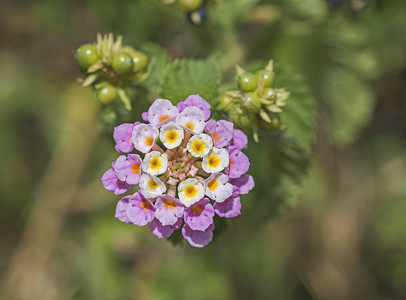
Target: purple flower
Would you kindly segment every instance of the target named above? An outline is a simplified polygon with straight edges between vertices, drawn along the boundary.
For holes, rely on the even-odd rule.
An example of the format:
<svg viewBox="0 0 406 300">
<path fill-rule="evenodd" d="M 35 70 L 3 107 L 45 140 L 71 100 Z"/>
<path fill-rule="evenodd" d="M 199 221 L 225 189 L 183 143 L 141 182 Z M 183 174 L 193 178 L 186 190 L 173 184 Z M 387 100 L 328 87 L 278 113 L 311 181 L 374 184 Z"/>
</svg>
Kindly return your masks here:
<svg viewBox="0 0 406 300">
<path fill-rule="evenodd" d="M 165 225 L 167 226 L 162 225 L 158 219 L 154 219 L 149 225 L 149 227 L 153 234 L 157 236 L 159 238 L 167 238 L 172 235 L 173 232 L 181 227 L 182 223 L 182 219 L 180 219 L 173 225 Z"/>
<path fill-rule="evenodd" d="M 241 214 L 241 205 L 240 198 L 238 197 L 230 197 L 223 202 L 221 203 L 214 203 L 214 207 L 215 213 L 221 217 L 230 218 L 236 217 L 237 216 Z"/>
<path fill-rule="evenodd" d="M 238 178 L 240 177 L 248 171 L 250 164 L 248 157 L 242 152 L 236 148 L 234 147 L 230 147 L 228 148 L 229 156 L 229 166 L 227 169 L 229 178 Z"/>
<path fill-rule="evenodd" d="M 185 101 L 182 101 L 177 104 L 177 108 L 178 108 L 180 113 L 181 112 L 187 107 L 191 107 L 193 106 L 197 107 L 203 111 L 204 115 L 204 119 L 206 122 L 209 118 L 211 113 L 210 112 L 210 108 L 211 108 L 210 104 L 206 101 L 198 94 L 194 95 L 191 95 L 186 98 Z"/>
<path fill-rule="evenodd" d="M 103 175 L 101 179 L 103 185 L 105 189 L 109 191 L 113 191 L 115 195 L 119 195 L 125 193 L 129 188 L 130 190 L 131 186 L 125 182 L 119 180 L 116 174 L 112 168 L 106 171 Z M 114 164 L 114 161 L 112 165 L 114 169 L 115 162 Z"/>
<path fill-rule="evenodd" d="M 184 210 L 184 220 L 187 225 L 193 230 L 204 231 L 213 223 L 213 218 L 215 214 L 213 207 L 210 203 L 208 198 L 203 198 L 197 202 Z"/>
<path fill-rule="evenodd" d="M 150 107 L 148 111 L 148 119 L 150 123 L 158 128 L 167 123 L 177 116 L 179 112 L 177 107 L 172 104 L 169 100 L 165 99 L 156 99 L 152 105 Z"/>
<path fill-rule="evenodd" d="M 151 149 L 155 143 L 156 140 L 159 134 L 159 132 L 157 128 L 149 124 L 139 124 L 133 127 L 132 135 L 131 139 L 133 143 L 135 148 L 139 151 L 143 153 L 148 153 Z"/>
<path fill-rule="evenodd" d="M 141 173 L 141 168 L 142 160 L 139 155 L 133 154 L 129 154 L 127 157 L 123 155 L 117 158 L 114 168 L 113 168 L 117 176 L 120 181 L 124 181 L 129 184 L 133 185 L 138 184 L 140 179 Z"/>
<path fill-rule="evenodd" d="M 241 176 L 242 177 L 232 179 L 231 178 L 230 183 L 239 188 L 240 195 L 241 194 L 247 194 L 254 188 L 255 184 L 254 180 L 252 176 L 248 174 L 245 174 Z"/>
<path fill-rule="evenodd" d="M 206 124 L 205 130 L 213 139 L 215 147 L 219 148 L 228 146 L 233 137 L 233 123 L 225 120 L 220 120 L 216 122 L 215 120 L 209 120 Z"/>
<path fill-rule="evenodd" d="M 127 213 L 128 220 L 135 225 L 140 226 L 144 226 L 153 220 L 155 213 L 155 209 L 154 205 L 139 192 L 137 192 L 130 196 L 128 200 Z"/>
<path fill-rule="evenodd" d="M 129 223 L 128 216 L 127 218 L 127 213 L 128 201 L 131 196 L 125 196 L 119 200 L 117 204 L 116 209 L 115 217 L 122 222 L 127 223 Z"/>
<path fill-rule="evenodd" d="M 147 122 L 149 121 L 148 114 L 148 112 L 143 112 L 141 116 L 144 121 Z"/>
<path fill-rule="evenodd" d="M 176 121 L 177 123 L 190 132 L 194 134 L 199 134 L 203 132 L 205 126 L 204 115 L 203 111 L 196 107 L 192 106 L 193 107 L 187 107 L 177 116 Z"/>
<path fill-rule="evenodd" d="M 182 228 L 182 234 L 184 238 L 188 241 L 191 246 L 201 248 L 205 246 L 212 241 L 213 237 L 213 231 L 215 227 L 214 222 L 204 231 L 198 231 L 192 230 L 186 223 Z"/>
<path fill-rule="evenodd" d="M 248 139 L 244 132 L 238 129 L 234 129 L 233 132 L 233 138 L 230 144 L 240 150 L 242 150 L 248 143 Z"/>
<path fill-rule="evenodd" d="M 133 124 L 129 123 L 125 123 L 118 126 L 114 128 L 113 138 L 114 138 L 116 144 L 115 148 L 117 152 L 126 153 L 130 153 L 134 148 L 134 146 L 131 140 L 133 127 L 136 125 L 140 124 L 140 122 L 136 122 Z"/>
<path fill-rule="evenodd" d="M 177 199 L 168 195 L 163 195 L 158 197 L 157 198 L 155 203 L 156 209 L 155 216 L 164 226 L 169 225 L 174 225 L 178 220 L 178 219 L 183 217 L 184 209 L 184 205 Z"/>
</svg>

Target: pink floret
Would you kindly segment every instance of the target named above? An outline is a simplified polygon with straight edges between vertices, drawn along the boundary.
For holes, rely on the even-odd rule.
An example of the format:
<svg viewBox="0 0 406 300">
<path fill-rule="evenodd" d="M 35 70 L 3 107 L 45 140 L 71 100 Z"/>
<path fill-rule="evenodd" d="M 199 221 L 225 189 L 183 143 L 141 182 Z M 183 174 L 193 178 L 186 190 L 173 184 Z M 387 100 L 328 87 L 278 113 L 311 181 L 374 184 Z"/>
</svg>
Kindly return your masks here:
<svg viewBox="0 0 406 300">
<path fill-rule="evenodd" d="M 159 238 L 167 238 L 172 235 L 173 232 L 181 227 L 182 223 L 182 219 L 180 219 L 173 225 L 165 225 L 167 226 L 162 225 L 158 219 L 154 219 L 150 224 L 149 227 L 153 234 Z"/>
<path fill-rule="evenodd" d="M 205 231 L 213 222 L 213 218 L 215 214 L 213 207 L 210 203 L 209 198 L 203 198 L 197 202 L 184 210 L 184 220 L 187 225 L 193 230 L 201 231 Z"/>
<path fill-rule="evenodd" d="M 206 101 L 198 94 L 194 94 L 196 95 L 191 95 L 187 97 L 184 101 L 182 101 L 177 104 L 177 108 L 178 108 L 180 113 L 181 112 L 187 107 L 191 107 L 193 106 L 197 107 L 203 111 L 205 120 L 206 122 L 210 117 L 211 112 L 210 111 L 211 105 Z"/>
<path fill-rule="evenodd" d="M 248 174 L 245 174 L 241 176 L 242 177 L 232 179 L 231 178 L 230 183 L 239 188 L 240 194 L 247 194 L 254 188 L 255 184 L 254 180 L 252 176 Z"/>
<path fill-rule="evenodd" d="M 238 197 L 230 197 L 223 202 L 221 203 L 215 203 L 214 205 L 214 209 L 217 215 L 221 216 L 219 217 L 231 218 L 235 217 L 241 214 L 241 205 L 240 198 Z"/>
<path fill-rule="evenodd" d="M 118 201 L 116 208 L 116 210 L 115 217 L 122 222 L 126 223 L 130 223 L 129 222 L 127 215 L 128 199 L 132 196 L 126 196 L 124 197 Z"/>
<path fill-rule="evenodd" d="M 125 123 L 118 126 L 114 128 L 113 138 L 114 138 L 116 144 L 115 147 L 116 151 L 122 153 L 130 153 L 134 148 L 134 146 L 131 140 L 132 134 L 132 130 L 134 126 L 140 124 L 140 122 L 136 122 L 133 124 L 129 123 Z"/>
<path fill-rule="evenodd" d="M 206 124 L 205 130 L 213 139 L 213 140 L 215 147 L 220 148 L 228 146 L 233 137 L 233 123 L 225 120 L 220 120 L 216 122 L 215 120 L 209 120 Z"/>
<path fill-rule="evenodd" d="M 182 228 L 182 234 L 184 238 L 188 241 L 191 246 L 195 247 L 202 248 L 211 242 L 213 238 L 213 230 L 215 229 L 214 222 L 204 231 L 196 231 L 192 230 L 186 223 Z"/>
<path fill-rule="evenodd" d="M 240 177 L 248 171 L 250 164 L 248 157 L 242 152 L 236 148 L 234 147 L 229 147 L 228 149 L 230 161 L 229 166 L 226 171 L 229 178 L 238 178 Z"/>
<path fill-rule="evenodd" d="M 120 181 L 124 181 L 131 185 L 139 184 L 139 182 L 141 175 L 141 168 L 142 160 L 140 156 L 136 154 L 129 154 L 127 157 L 123 155 L 117 158 L 114 168 L 113 168 L 116 174 Z"/>
<path fill-rule="evenodd" d="M 115 195 L 119 195 L 125 193 L 129 188 L 130 190 L 131 186 L 125 182 L 120 182 L 116 174 L 113 169 L 108 169 L 103 175 L 101 179 L 103 185 L 105 189 L 109 191 L 113 191 Z"/>
<path fill-rule="evenodd" d="M 139 192 L 135 192 L 128 200 L 127 213 L 128 220 L 135 225 L 140 226 L 144 226 L 151 222 L 154 218 L 155 213 L 155 209 L 154 205 Z"/>
<path fill-rule="evenodd" d="M 248 143 L 248 139 L 244 132 L 238 129 L 234 129 L 233 132 L 233 138 L 230 144 L 240 150 L 242 150 Z"/>
</svg>

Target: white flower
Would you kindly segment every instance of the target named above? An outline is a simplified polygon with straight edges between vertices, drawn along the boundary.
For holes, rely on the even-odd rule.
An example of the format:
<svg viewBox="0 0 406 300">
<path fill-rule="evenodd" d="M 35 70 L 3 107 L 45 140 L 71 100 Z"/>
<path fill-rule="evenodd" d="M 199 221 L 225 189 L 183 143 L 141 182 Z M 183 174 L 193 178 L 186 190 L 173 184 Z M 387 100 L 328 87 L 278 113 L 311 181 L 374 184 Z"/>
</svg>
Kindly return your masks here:
<svg viewBox="0 0 406 300">
<path fill-rule="evenodd" d="M 203 170 L 208 173 L 216 173 L 222 171 L 223 169 L 229 165 L 229 155 L 226 149 L 222 148 L 217 148 L 213 147 L 209 153 L 207 155 L 203 157 L 202 166 Z"/>
<path fill-rule="evenodd" d="M 184 131 L 181 127 L 181 126 L 171 121 L 171 122 L 167 124 L 162 126 L 159 137 L 161 141 L 167 149 L 172 149 L 179 146 L 181 143 L 184 137 Z"/>
<path fill-rule="evenodd" d="M 187 145 L 187 150 L 195 157 L 202 157 L 209 153 L 213 146 L 213 141 L 211 137 L 209 135 L 205 134 L 199 134 L 192 137 L 191 137 Z"/>
<path fill-rule="evenodd" d="M 188 207 L 197 202 L 204 196 L 204 188 L 202 184 L 198 182 L 198 180 L 194 178 L 190 178 L 180 183 L 178 187 L 178 192 L 179 200 L 187 207 Z"/>
<path fill-rule="evenodd" d="M 161 195 L 166 191 L 166 187 L 164 183 L 158 178 L 152 175 L 146 173 L 146 174 L 141 175 L 140 181 L 139 185 L 142 193 L 146 198 L 154 198 Z"/>
</svg>

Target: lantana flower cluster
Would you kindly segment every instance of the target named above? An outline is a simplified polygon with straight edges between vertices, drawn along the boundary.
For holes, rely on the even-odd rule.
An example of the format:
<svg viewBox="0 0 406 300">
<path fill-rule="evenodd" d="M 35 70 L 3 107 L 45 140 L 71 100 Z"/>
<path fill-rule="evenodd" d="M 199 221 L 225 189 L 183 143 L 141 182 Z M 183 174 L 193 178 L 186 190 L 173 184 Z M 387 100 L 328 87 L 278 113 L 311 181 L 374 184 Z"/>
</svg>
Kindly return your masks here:
<svg viewBox="0 0 406 300">
<path fill-rule="evenodd" d="M 154 235 L 160 238 L 167 238 L 176 230 L 180 230 L 184 238 L 194 247 L 204 247 L 212 240 L 215 227 L 214 218 L 216 214 L 220 217 L 231 218 L 238 216 L 241 212 L 240 195 L 248 193 L 254 186 L 254 180 L 247 172 L 250 164 L 248 157 L 241 151 L 247 144 L 247 137 L 242 131 L 234 128 L 233 123 L 225 120 L 216 121 L 210 118 L 210 104 L 198 95 L 191 95 L 186 99 L 175 106 L 167 99 L 157 99 L 141 117 L 148 123 L 124 123 L 114 129 L 115 148 L 117 152 L 128 154 L 120 156 L 111 164 L 111 168 L 104 173 L 101 180 L 106 190 L 111 191 L 118 195 L 124 194 L 135 186 L 137 191 L 120 199 L 117 205 L 115 217 L 121 221 L 139 226 L 148 225 Z M 135 149 L 139 154 L 132 153 Z"/>
</svg>

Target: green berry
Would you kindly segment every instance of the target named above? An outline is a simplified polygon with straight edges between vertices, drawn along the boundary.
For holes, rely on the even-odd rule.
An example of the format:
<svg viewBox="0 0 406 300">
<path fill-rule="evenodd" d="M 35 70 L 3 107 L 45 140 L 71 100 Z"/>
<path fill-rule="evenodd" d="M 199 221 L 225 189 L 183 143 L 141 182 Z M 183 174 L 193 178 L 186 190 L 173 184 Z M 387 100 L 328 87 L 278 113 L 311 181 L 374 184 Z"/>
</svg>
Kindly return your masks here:
<svg viewBox="0 0 406 300">
<path fill-rule="evenodd" d="M 256 90 L 257 88 L 257 77 L 254 75 L 250 73 L 243 73 L 245 74 L 241 74 L 238 78 L 238 84 L 242 91 L 247 92 L 252 92 Z"/>
<path fill-rule="evenodd" d="M 134 71 L 138 72 L 139 71 L 143 71 L 146 67 L 148 63 L 148 58 L 144 53 L 137 51 L 135 51 L 132 55 L 133 63 L 134 67 Z"/>
<path fill-rule="evenodd" d="M 248 115 L 242 111 L 239 107 L 235 106 L 233 106 L 229 112 L 229 116 L 232 121 L 239 127 L 248 129 L 251 125 L 251 121 Z"/>
<path fill-rule="evenodd" d="M 275 100 L 276 98 L 276 94 L 274 89 L 270 88 L 265 88 L 262 94 L 260 95 L 264 98 L 268 100 Z"/>
<path fill-rule="evenodd" d="M 118 95 L 115 87 L 109 84 L 106 84 L 96 92 L 96 96 L 100 103 L 104 105 L 107 105 L 112 103 L 116 100 Z"/>
<path fill-rule="evenodd" d="M 241 99 L 243 104 L 247 109 L 248 110 L 255 113 L 258 111 L 261 106 L 261 101 L 257 93 L 255 92 L 248 92 L 243 95 Z"/>
<path fill-rule="evenodd" d="M 76 58 L 80 67 L 85 69 L 94 64 L 99 60 L 99 56 L 95 45 L 91 44 L 84 44 L 77 49 L 76 54 Z"/>
<path fill-rule="evenodd" d="M 233 98 L 228 96 L 225 93 L 220 99 L 219 105 L 219 109 L 224 111 L 227 112 L 232 108 L 233 104 Z"/>
<path fill-rule="evenodd" d="M 120 52 L 116 54 L 115 54 L 112 60 L 112 67 L 116 73 L 121 74 L 126 74 L 132 71 L 133 66 L 133 62 L 132 58 L 129 53 L 124 52 Z"/>
<path fill-rule="evenodd" d="M 143 53 L 134 49 L 133 47 L 129 46 L 124 46 L 121 48 L 122 52 L 128 53 L 132 58 L 133 62 L 133 71 L 136 72 L 143 71 L 146 67 L 148 63 L 148 57 Z"/>
<path fill-rule="evenodd" d="M 256 73 L 259 82 L 262 81 L 263 81 L 264 85 L 264 87 L 270 87 L 273 85 L 275 76 L 274 73 L 267 70 L 261 70 Z"/>
<path fill-rule="evenodd" d="M 203 0 L 179 0 L 179 3 L 182 8 L 183 9 L 188 12 L 192 12 L 198 10 L 202 5 L 203 4 Z"/>
</svg>

